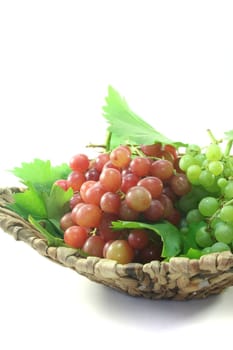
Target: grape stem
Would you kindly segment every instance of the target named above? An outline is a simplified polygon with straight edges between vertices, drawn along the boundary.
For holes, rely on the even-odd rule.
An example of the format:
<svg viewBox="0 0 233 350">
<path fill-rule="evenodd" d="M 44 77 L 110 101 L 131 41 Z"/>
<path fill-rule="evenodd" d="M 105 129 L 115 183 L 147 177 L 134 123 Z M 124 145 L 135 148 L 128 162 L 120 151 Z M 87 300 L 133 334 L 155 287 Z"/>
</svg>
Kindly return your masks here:
<svg viewBox="0 0 233 350">
<path fill-rule="evenodd" d="M 227 157 L 231 154 L 230 153 L 232 147 L 233 141 L 231 140 L 227 142 L 226 147 L 224 154 L 225 157 Z"/>
<path fill-rule="evenodd" d="M 132 145 L 130 145 L 130 146 L 132 153 L 133 153 L 137 156 L 143 156 L 141 157 L 145 156 L 143 152 L 141 151 L 137 145 L 136 146 Z"/>
<path fill-rule="evenodd" d="M 106 148 L 106 145 L 102 144 L 93 144 L 89 143 L 91 144 L 86 145 L 86 148 Z"/>
<path fill-rule="evenodd" d="M 207 129 L 207 132 L 212 142 L 212 143 L 217 144 L 221 141 L 219 141 L 217 140 L 210 129 Z"/>
<path fill-rule="evenodd" d="M 88 148 L 103 148 L 107 150 L 105 151 L 110 151 L 110 145 L 112 133 L 111 132 L 107 132 L 105 144 L 93 144 L 91 143 L 86 146 Z"/>
</svg>

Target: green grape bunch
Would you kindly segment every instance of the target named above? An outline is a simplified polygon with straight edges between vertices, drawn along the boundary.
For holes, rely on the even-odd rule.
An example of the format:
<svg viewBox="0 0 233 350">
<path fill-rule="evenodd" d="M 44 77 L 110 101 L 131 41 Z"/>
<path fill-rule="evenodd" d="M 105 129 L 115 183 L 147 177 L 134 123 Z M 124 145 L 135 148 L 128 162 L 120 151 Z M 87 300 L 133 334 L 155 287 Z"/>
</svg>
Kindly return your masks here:
<svg viewBox="0 0 233 350">
<path fill-rule="evenodd" d="M 232 131 L 227 133 L 228 139 L 225 144 L 223 140 L 217 141 L 210 130 L 208 130 L 211 140 L 210 144 L 202 149 L 197 145 L 188 145 L 183 155 L 181 156 L 179 164 L 180 168 L 186 175 L 192 186 L 191 192 L 181 198 L 179 206 L 186 214 L 183 225 L 185 228 L 185 232 L 189 232 L 194 224 L 198 225 L 194 237 L 195 243 L 197 248 L 202 250 L 201 254 L 219 251 L 232 250 L 233 242 L 233 158 L 230 154 L 233 140 Z"/>
</svg>

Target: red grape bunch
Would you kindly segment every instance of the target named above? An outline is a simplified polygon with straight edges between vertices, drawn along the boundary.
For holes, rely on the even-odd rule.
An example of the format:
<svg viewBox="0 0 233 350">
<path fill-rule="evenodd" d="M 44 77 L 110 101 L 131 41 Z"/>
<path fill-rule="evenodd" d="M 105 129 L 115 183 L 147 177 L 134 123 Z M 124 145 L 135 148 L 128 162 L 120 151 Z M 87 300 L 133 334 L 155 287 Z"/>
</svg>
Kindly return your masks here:
<svg viewBox="0 0 233 350">
<path fill-rule="evenodd" d="M 179 225 L 181 216 L 175 205 L 177 199 L 189 192 L 191 187 L 184 172 L 179 169 L 179 159 L 176 149 L 169 145 L 153 144 L 155 145 L 143 145 L 138 148 L 138 154 L 132 154 L 131 147 L 120 145 L 110 152 L 100 153 L 94 160 L 89 160 L 86 154 L 77 154 L 72 157 L 69 164 L 71 171 L 67 179 L 57 180 L 56 184 L 66 190 L 71 187 L 74 193 L 70 201 L 70 211 L 61 218 L 60 225 L 64 233 L 64 242 L 72 247 L 81 249 L 89 255 L 115 260 L 120 263 L 139 262 L 144 263 L 161 258 L 162 243 L 159 237 L 151 234 L 150 230 L 141 229 L 125 230 L 113 230 L 111 226 L 112 222 L 119 220 L 153 223 L 166 220 L 175 225 Z"/>
</svg>

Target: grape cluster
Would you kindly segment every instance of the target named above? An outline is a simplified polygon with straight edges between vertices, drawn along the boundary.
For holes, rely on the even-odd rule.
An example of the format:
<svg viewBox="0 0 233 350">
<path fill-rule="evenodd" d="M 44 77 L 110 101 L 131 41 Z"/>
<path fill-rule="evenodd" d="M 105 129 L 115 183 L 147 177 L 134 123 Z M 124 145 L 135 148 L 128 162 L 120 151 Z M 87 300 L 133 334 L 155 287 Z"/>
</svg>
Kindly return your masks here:
<svg viewBox="0 0 233 350">
<path fill-rule="evenodd" d="M 227 250 L 231 250 L 233 241 L 233 160 L 228 151 L 223 152 L 219 142 L 213 142 L 202 152 L 199 146 L 195 145 L 191 145 L 187 147 L 186 152 L 181 158 L 179 164 L 180 168 L 185 172 L 189 181 L 192 185 L 192 189 L 190 193 L 182 197 L 179 202 L 179 207 L 186 215 L 181 231 L 186 232 L 193 223 L 200 223 L 195 235 L 195 239 L 198 246 L 203 249 L 203 253 L 207 253 Z"/>
<path fill-rule="evenodd" d="M 166 220 L 178 226 L 181 220 L 180 211 L 175 207 L 178 199 L 190 192 L 191 186 L 185 174 L 179 167 L 179 159 L 176 149 L 172 146 L 168 145 L 164 147 L 160 144 L 142 145 L 133 150 L 127 146 L 120 145 L 108 153 L 100 153 L 95 159 L 91 160 L 84 154 L 77 154 L 71 159 L 69 164 L 71 171 L 67 179 L 58 180 L 55 184 L 66 190 L 71 187 L 74 193 L 70 201 L 70 211 L 61 218 L 60 225 L 64 233 L 64 242 L 74 248 L 80 248 L 89 255 L 114 259 L 120 263 L 137 262 L 145 263 L 154 260 L 161 260 L 162 243 L 159 237 L 151 234 L 150 230 L 137 229 L 131 230 L 112 230 L 111 223 L 116 220 L 141 221 L 152 223 L 162 220 Z"/>
</svg>

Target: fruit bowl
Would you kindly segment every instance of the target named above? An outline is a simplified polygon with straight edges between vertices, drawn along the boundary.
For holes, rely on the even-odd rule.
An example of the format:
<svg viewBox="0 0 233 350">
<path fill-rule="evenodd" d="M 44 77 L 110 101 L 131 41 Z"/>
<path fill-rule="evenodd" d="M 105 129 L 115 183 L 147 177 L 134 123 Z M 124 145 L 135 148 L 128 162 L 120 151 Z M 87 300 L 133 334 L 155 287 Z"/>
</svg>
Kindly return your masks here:
<svg viewBox="0 0 233 350">
<path fill-rule="evenodd" d="M 13 236 L 17 240 L 23 241 L 28 244 L 40 254 L 64 266 L 72 269 L 91 280 L 115 289 L 132 296 L 154 299 L 164 299 L 185 300 L 205 298 L 213 294 L 218 294 L 228 287 L 233 286 L 233 254 L 228 251 L 204 255 L 199 259 L 192 259 L 181 257 L 174 257 L 167 261 L 152 261 L 146 264 L 136 263 L 120 264 L 113 260 L 95 257 L 90 256 L 86 258 L 79 256 L 76 249 L 64 247 L 58 247 L 48 246 L 47 242 L 41 235 L 32 225 L 12 211 L 6 208 L 5 205 L 11 202 L 13 193 L 21 190 L 17 188 L 4 188 L 0 190 L 0 225 L 1 229 Z"/>
</svg>

